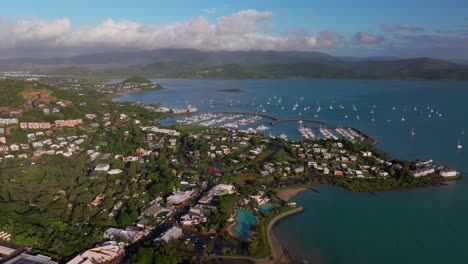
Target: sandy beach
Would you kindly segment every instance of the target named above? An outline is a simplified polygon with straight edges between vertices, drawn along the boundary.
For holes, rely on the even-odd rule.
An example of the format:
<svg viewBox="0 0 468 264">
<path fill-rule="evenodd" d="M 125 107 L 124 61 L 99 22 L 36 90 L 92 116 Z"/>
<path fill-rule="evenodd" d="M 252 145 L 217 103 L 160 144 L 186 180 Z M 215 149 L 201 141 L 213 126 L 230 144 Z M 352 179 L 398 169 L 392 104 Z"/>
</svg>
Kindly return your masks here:
<svg viewBox="0 0 468 264">
<path fill-rule="evenodd" d="M 289 201 L 296 195 L 301 192 L 307 190 L 311 190 L 307 187 L 298 187 L 294 188 L 287 188 L 279 190 L 277 194 L 279 198 L 285 201 Z"/>
</svg>

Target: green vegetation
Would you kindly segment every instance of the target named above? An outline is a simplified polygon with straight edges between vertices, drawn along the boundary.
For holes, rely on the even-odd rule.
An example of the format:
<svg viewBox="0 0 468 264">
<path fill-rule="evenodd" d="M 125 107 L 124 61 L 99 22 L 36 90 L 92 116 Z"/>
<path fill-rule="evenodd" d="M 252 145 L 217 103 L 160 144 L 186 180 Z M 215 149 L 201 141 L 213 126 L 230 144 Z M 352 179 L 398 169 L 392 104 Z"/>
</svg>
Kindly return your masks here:
<svg viewBox="0 0 468 264">
<path fill-rule="evenodd" d="M 139 76 L 136 76 L 128 78 L 122 82 L 125 84 L 149 84 L 153 83 L 149 80 L 143 77 Z"/>
<path fill-rule="evenodd" d="M 184 78 L 207 79 L 235 79 L 258 78 L 325 78 L 348 79 L 393 79 L 416 80 L 468 80 L 468 66 L 437 59 L 425 58 L 400 59 L 391 57 L 383 58 L 350 58 L 334 57 L 324 53 L 302 51 L 219 51 L 215 52 L 195 50 L 164 49 L 142 54 L 137 52 L 124 54 L 118 53 L 114 56 L 107 54 L 99 54 L 102 56 L 68 58 L 64 61 L 57 59 L 33 61 L 33 67 L 24 62 L 20 69 L 44 73 L 67 74 L 87 76 L 94 75 L 105 76 L 109 78 L 120 76 L 142 76 L 148 78 Z M 140 77 L 132 77 L 135 83 L 146 80 Z M 88 66 L 84 66 L 83 61 L 89 61 Z"/>
<path fill-rule="evenodd" d="M 9 107 L 14 108 L 20 106 L 26 102 L 26 101 L 21 94 L 23 91 L 34 89 L 34 86 L 30 83 L 20 81 L 12 80 L 2 80 L 0 83 L 0 109 L 2 108 Z"/>
</svg>

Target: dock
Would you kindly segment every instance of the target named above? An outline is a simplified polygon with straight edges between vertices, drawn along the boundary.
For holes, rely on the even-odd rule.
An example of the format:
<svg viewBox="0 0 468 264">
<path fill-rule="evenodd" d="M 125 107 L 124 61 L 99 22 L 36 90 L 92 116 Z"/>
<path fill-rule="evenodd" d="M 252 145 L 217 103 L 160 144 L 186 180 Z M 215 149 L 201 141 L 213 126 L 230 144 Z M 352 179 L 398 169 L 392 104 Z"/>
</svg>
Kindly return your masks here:
<svg viewBox="0 0 468 264">
<path fill-rule="evenodd" d="M 333 130 L 337 128 L 351 129 L 353 130 L 360 135 L 365 139 L 372 145 L 376 145 L 378 142 L 377 140 L 368 135 L 357 128 L 350 126 L 343 126 L 339 127 L 335 126 L 305 126 L 305 127 L 313 129 L 321 129 L 319 128 L 331 129 Z"/>
<path fill-rule="evenodd" d="M 300 121 L 308 123 L 315 123 L 323 125 L 326 125 L 327 123 L 322 121 L 310 119 L 292 118 L 286 118 L 282 119 L 275 117 L 271 115 L 259 113 L 251 112 L 212 112 L 213 114 L 217 114 L 238 115 L 243 115 L 258 116 L 272 120 L 269 124 L 273 126 L 278 123 L 285 122 L 298 122 Z"/>
</svg>

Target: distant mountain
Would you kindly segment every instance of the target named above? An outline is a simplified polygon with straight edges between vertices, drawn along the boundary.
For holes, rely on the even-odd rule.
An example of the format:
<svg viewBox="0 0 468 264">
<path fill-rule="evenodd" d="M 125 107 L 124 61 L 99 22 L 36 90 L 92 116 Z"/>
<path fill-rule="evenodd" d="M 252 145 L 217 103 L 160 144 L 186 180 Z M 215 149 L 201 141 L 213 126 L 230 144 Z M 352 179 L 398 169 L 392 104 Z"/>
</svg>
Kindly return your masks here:
<svg viewBox="0 0 468 264">
<path fill-rule="evenodd" d="M 156 63 L 180 63 L 210 65 L 235 64 L 246 65 L 276 63 L 292 63 L 297 62 L 334 60 L 334 58 L 327 54 L 318 52 L 290 51 L 284 51 L 280 52 L 274 51 L 203 51 L 191 49 L 157 49 L 159 50 L 147 51 L 119 52 L 115 52 L 92 54 L 61 58 L 26 58 L 6 59 L 0 60 L 0 65 L 42 64 L 49 65 L 67 64 L 68 65 L 90 65 L 113 64 L 125 64 L 129 65 Z"/>
<path fill-rule="evenodd" d="M 189 49 L 161 49 L 152 51 L 116 52 L 88 55 L 83 55 L 67 58 L 31 59 L 0 60 L 0 68 L 11 67 L 16 70 L 23 69 L 38 72 L 85 75 L 130 76 L 138 75 L 146 77 L 173 78 L 195 78 L 218 79 L 254 78 L 356 78 L 379 79 L 411 79 L 434 80 L 468 80 L 468 65 L 459 64 L 440 59 L 424 58 L 401 59 L 394 57 L 369 57 L 365 58 L 345 57 L 335 57 L 324 53 L 304 51 L 204 51 Z"/>
</svg>

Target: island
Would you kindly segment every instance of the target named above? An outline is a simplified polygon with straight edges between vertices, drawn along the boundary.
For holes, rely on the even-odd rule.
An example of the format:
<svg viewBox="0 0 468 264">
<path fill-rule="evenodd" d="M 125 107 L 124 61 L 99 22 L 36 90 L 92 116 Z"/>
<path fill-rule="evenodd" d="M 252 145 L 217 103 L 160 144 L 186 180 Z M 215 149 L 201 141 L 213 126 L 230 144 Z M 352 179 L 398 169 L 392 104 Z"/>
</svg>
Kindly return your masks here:
<svg viewBox="0 0 468 264">
<path fill-rule="evenodd" d="M 229 89 L 220 89 L 216 91 L 221 92 L 226 92 L 235 93 L 244 92 L 244 91 L 238 88 L 231 88 Z"/>
<path fill-rule="evenodd" d="M 175 126 L 163 126 L 158 121 L 175 113 L 161 110 L 161 106 L 139 103 L 113 103 L 107 95 L 122 88 L 122 84 L 107 85 L 93 84 L 75 85 L 80 81 L 68 76 L 60 80 L 53 77 L 38 81 L 25 74 L 23 78 L 0 80 L 0 120 L 0 240 L 0 245 L 8 255 L 1 255 L 5 259 L 28 256 L 45 255 L 61 263 L 77 263 L 92 256 L 105 262 L 140 263 L 203 263 L 215 258 L 245 259 L 272 263 L 279 260 L 287 262 L 287 253 L 272 233 L 272 226 L 284 217 L 301 212 L 302 208 L 288 199 L 301 190 L 313 190 L 315 184 L 332 184 L 353 191 L 378 191 L 434 185 L 462 177 L 456 170 L 430 160 L 412 161 L 394 159 L 377 149 L 372 142 L 351 128 L 340 128 L 341 138 L 315 139 L 305 126 L 300 132 L 308 137 L 300 141 L 292 141 L 283 136 L 275 137 L 262 134 L 263 128 L 242 130 L 233 126 L 236 122 L 248 124 L 258 122 L 264 117 L 246 113 L 189 113 Z M 192 121 L 201 119 L 209 121 L 229 120 L 233 125 L 224 127 L 207 127 Z M 329 128 L 322 126 L 320 131 L 326 135 Z M 129 86 L 139 80 L 123 82 Z"/>
</svg>

